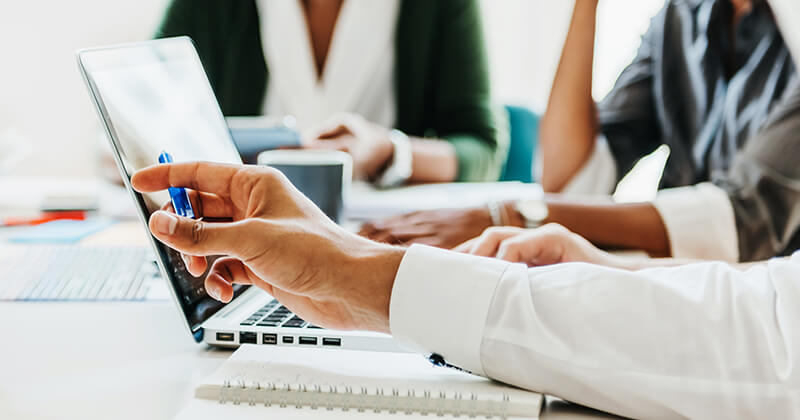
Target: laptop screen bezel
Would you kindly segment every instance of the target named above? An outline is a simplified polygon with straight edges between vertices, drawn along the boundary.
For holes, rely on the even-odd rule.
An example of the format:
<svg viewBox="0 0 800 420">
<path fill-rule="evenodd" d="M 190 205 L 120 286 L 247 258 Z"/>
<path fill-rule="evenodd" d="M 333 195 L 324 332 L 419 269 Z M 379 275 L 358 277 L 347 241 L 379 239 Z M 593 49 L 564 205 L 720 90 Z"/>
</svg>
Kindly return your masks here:
<svg viewBox="0 0 800 420">
<path fill-rule="evenodd" d="M 206 316 L 196 319 L 193 314 L 192 307 L 181 298 L 177 282 L 172 273 L 167 246 L 156 239 L 149 231 L 148 220 L 150 214 L 143 195 L 135 191 L 132 187 L 119 146 L 120 142 L 101 94 L 91 75 L 91 70 L 87 64 L 91 55 L 107 53 L 121 54 L 126 50 L 152 48 L 161 44 L 174 44 L 181 51 L 180 58 L 185 59 L 189 56 L 204 73 L 205 87 L 197 86 L 207 90 L 208 96 L 213 102 L 218 118 L 225 124 L 224 117 L 205 73 L 193 42 L 189 37 L 185 36 L 103 47 L 83 49 L 77 52 L 77 59 L 79 68 L 112 149 L 115 160 L 124 184 L 134 201 L 138 216 L 146 231 L 151 246 L 154 251 L 161 274 L 166 279 L 173 299 L 180 309 L 186 326 L 195 340 L 199 343 L 203 338 L 202 324 L 227 305 L 219 301 L 209 310 L 205 312 Z M 218 141 L 228 143 L 238 158 L 238 153 L 229 132 L 225 131 L 228 135 Z M 234 299 L 244 293 L 248 286 L 241 286 L 236 288 Z M 144 61 L 136 64 L 147 64 Z M 237 163 L 242 163 L 240 158 Z"/>
</svg>

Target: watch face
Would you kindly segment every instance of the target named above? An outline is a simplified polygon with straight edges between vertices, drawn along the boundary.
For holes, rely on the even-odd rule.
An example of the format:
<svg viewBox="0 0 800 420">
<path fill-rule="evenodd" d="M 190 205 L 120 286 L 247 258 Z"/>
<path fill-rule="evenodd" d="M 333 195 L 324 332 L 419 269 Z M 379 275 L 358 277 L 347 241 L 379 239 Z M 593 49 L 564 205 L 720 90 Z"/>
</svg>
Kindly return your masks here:
<svg viewBox="0 0 800 420">
<path fill-rule="evenodd" d="M 548 209 L 546 203 L 541 200 L 533 200 L 529 201 L 521 201 L 517 203 L 517 209 L 524 218 L 529 222 L 540 223 L 546 219 L 548 215 Z"/>
</svg>

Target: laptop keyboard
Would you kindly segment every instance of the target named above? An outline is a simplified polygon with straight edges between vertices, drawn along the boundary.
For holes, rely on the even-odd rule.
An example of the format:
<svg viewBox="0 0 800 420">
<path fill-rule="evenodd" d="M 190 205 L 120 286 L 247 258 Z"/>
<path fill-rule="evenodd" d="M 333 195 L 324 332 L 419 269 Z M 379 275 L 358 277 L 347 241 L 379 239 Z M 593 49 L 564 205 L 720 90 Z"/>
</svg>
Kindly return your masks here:
<svg viewBox="0 0 800 420">
<path fill-rule="evenodd" d="M 87 247 L 65 246 L 22 246 L 3 248 L 5 255 L 2 259 L 11 263 L 0 266 L 0 301 L 140 301 L 145 299 L 153 282 L 160 279 L 155 262 L 150 259 L 146 247 Z"/>
<path fill-rule="evenodd" d="M 320 329 L 322 328 L 311 324 L 292 313 L 289 309 L 282 305 L 275 299 L 274 299 L 256 311 L 249 317 L 240 323 L 241 326 L 277 327 L 298 328 Z"/>
</svg>

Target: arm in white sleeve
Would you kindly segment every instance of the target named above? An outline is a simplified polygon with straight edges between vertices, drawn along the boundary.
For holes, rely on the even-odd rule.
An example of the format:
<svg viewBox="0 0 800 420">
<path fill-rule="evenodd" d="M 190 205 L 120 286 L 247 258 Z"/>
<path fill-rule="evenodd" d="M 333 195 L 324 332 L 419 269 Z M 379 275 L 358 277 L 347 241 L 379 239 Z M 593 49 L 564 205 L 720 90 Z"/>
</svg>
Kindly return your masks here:
<svg viewBox="0 0 800 420">
<path fill-rule="evenodd" d="M 633 272 L 575 263 L 533 269 L 421 246 L 412 246 L 405 257 L 395 280 L 390 311 L 392 334 L 419 351 L 440 353 L 452 364 L 506 383 L 556 396 L 602 410 L 630 417 L 663 418 L 799 418 L 800 412 L 800 261 L 772 261 L 741 272 L 722 263 L 705 263 Z"/>
<path fill-rule="evenodd" d="M 731 262 L 739 262 L 739 242 L 734 210 L 727 192 L 711 183 L 702 183 L 697 185 L 661 190 L 653 202 L 663 221 L 669 238 L 671 254 L 674 258 L 716 260 Z"/>
</svg>

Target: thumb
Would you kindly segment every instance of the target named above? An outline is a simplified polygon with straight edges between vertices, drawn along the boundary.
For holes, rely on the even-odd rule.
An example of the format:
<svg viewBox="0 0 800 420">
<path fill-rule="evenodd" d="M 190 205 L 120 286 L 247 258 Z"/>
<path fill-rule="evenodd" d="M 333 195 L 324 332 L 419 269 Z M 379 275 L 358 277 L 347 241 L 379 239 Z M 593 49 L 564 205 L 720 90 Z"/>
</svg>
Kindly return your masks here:
<svg viewBox="0 0 800 420">
<path fill-rule="evenodd" d="M 156 238 L 165 244 L 185 254 L 197 256 L 220 255 L 242 256 L 244 241 L 242 239 L 241 224 L 237 223 L 212 223 L 181 217 L 165 211 L 156 211 L 151 216 L 149 222 L 150 230 Z"/>
</svg>

